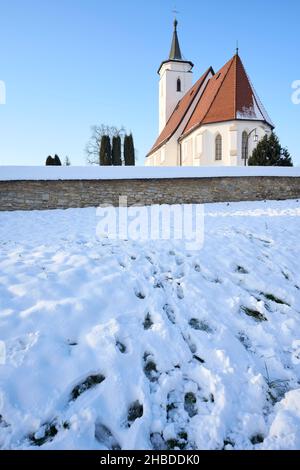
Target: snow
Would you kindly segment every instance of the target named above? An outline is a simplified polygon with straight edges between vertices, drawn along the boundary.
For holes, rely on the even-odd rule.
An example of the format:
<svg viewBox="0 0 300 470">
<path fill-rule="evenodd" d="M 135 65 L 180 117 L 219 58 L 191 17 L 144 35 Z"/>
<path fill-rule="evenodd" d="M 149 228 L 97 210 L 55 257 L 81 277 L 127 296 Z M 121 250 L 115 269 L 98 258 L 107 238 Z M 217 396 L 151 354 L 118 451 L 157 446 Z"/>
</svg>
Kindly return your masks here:
<svg viewBox="0 0 300 470">
<path fill-rule="evenodd" d="M 260 110 L 254 98 L 253 99 L 253 104 L 251 107 L 247 108 L 248 107 L 243 107 L 241 111 L 237 111 L 237 116 L 236 114 L 237 119 L 250 120 L 260 120 L 264 121 L 265 119 Z"/>
<path fill-rule="evenodd" d="M 299 258 L 300 202 L 296 201 L 256 202 L 205 205 L 205 236 L 203 249 L 189 252 L 180 240 L 140 241 L 120 241 L 96 237 L 97 216 L 95 208 L 46 211 L 0 213 L 0 449 L 145 449 L 158 448 L 215 449 L 300 449 L 300 289 Z"/>
<path fill-rule="evenodd" d="M 247 74 L 247 77 L 251 87 L 253 95 L 252 96 L 252 106 L 248 107 L 244 107 L 243 109 L 237 111 L 236 116 L 237 119 L 248 120 L 260 120 L 265 121 L 272 126 L 275 127 L 263 104 L 258 95 L 253 85 L 249 76 Z"/>
<path fill-rule="evenodd" d="M 231 177 L 256 176 L 281 176 L 300 177 L 300 168 L 276 167 L 246 167 L 242 166 L 238 167 L 227 166 L 219 167 L 148 167 L 141 166 L 131 167 L 105 167 L 95 166 L 75 167 L 77 166 L 66 167 L 16 166 L 0 166 L 0 181 L 37 180 L 94 180 L 101 179 L 105 180 L 118 179 L 142 179 L 187 178 Z"/>
</svg>

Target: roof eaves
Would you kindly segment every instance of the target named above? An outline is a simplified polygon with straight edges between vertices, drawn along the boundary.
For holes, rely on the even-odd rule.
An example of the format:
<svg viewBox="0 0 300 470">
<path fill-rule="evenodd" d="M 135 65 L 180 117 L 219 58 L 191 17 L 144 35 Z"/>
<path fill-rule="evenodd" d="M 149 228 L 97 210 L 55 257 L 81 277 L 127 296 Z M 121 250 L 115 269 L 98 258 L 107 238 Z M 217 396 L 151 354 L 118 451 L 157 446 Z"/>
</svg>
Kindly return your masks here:
<svg viewBox="0 0 300 470">
<path fill-rule="evenodd" d="M 202 81 L 199 84 L 189 105 L 183 114 L 182 118 L 181 119 L 177 125 L 163 141 L 158 144 L 154 147 L 147 153 L 146 158 L 152 154 L 160 148 L 166 143 L 167 143 L 177 130 L 188 112 L 194 101 L 198 93 L 206 79 L 209 74 L 210 73 L 215 74 L 213 69 L 211 65 L 203 75 Z M 173 112 L 169 118 L 166 124 L 166 126 L 171 119 L 176 110 L 176 107 Z M 187 91 L 187 95 L 188 94 L 193 87 L 191 87 L 191 89 Z M 178 103 L 179 105 L 182 100 L 185 97 L 183 97 Z M 202 91 L 204 92 L 206 88 Z M 200 96 L 199 101 L 201 98 Z"/>
</svg>

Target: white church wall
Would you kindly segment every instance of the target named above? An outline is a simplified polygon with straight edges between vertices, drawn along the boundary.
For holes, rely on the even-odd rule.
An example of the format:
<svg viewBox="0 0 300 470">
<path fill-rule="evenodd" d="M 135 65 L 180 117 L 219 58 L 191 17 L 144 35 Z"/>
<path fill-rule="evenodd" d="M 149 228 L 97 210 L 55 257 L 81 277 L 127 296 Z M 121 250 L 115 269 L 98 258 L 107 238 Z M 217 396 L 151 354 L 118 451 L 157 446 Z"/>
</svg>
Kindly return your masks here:
<svg viewBox="0 0 300 470">
<path fill-rule="evenodd" d="M 244 161 L 242 158 L 242 135 L 245 130 L 249 135 L 251 131 L 253 133 L 249 136 L 248 145 L 248 156 L 250 157 L 253 151 L 256 147 L 259 141 L 267 134 L 271 133 L 272 130 L 270 126 L 264 122 L 246 121 L 241 120 L 236 122 L 236 125 L 238 129 L 238 158 L 237 156 L 238 165 L 244 165 Z M 254 136 L 256 133 L 258 136 L 258 140 L 256 143 L 254 140 Z M 256 129 L 256 132 L 253 130 Z"/>
<path fill-rule="evenodd" d="M 242 158 L 242 136 L 244 131 L 249 133 L 255 129 L 258 136 L 258 142 L 254 142 L 255 131 L 249 136 L 248 147 L 248 154 L 250 157 L 254 149 L 265 134 L 271 132 L 270 126 L 262 122 L 247 121 L 241 120 L 222 123 L 205 125 L 197 129 L 181 142 L 181 164 L 180 161 L 180 147 L 178 140 L 189 117 L 187 117 L 173 137 L 163 146 L 156 152 L 146 159 L 145 166 L 152 166 L 191 166 L 243 166 L 245 162 Z M 222 137 L 222 160 L 218 161 L 215 160 L 215 139 L 219 133 Z"/>
<path fill-rule="evenodd" d="M 231 164 L 230 151 L 230 137 L 229 130 L 232 123 L 221 123 L 217 124 L 212 124 L 203 126 L 197 129 L 188 136 L 182 140 L 182 148 L 189 151 L 188 156 L 186 153 L 183 165 L 203 166 L 218 166 L 229 165 Z M 218 161 L 215 160 L 215 139 L 218 134 L 220 134 L 222 138 L 222 160 Z M 192 145 L 185 145 L 188 140 L 192 140 Z"/>
<path fill-rule="evenodd" d="M 242 158 L 242 135 L 245 130 L 248 134 L 255 128 L 258 136 L 258 141 L 262 139 L 266 132 L 271 132 L 271 127 L 262 122 L 244 121 L 232 121 L 221 123 L 204 125 L 197 129 L 181 141 L 183 157 L 182 166 L 240 166 L 245 164 Z M 219 133 L 222 138 L 222 160 L 215 160 L 215 139 Z M 253 140 L 254 131 L 249 138 L 249 148 L 248 155 L 250 156 L 258 143 Z"/>
</svg>

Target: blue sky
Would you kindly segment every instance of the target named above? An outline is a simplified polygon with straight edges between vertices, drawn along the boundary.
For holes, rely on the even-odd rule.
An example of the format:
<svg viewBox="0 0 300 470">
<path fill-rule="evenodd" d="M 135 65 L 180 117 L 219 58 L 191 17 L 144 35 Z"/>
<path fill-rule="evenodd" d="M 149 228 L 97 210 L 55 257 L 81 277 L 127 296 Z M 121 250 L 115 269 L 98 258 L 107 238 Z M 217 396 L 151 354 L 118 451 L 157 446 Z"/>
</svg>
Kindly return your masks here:
<svg viewBox="0 0 300 470">
<path fill-rule="evenodd" d="M 157 135 L 158 121 L 158 76 L 156 72 L 161 61 L 167 58 L 171 42 L 174 0 L 126 0 L 0 0 L 0 79 L 6 83 L 6 105 L 0 105 L 0 165 L 42 165 L 47 155 L 57 153 L 63 158 L 67 154 L 75 166 L 85 164 L 84 147 L 90 136 L 90 126 L 103 123 L 125 127 L 133 132 L 139 160 L 137 164 L 143 164 L 144 157 Z M 180 45 L 185 58 L 195 63 L 194 76 L 195 81 L 211 64 L 216 71 L 233 55 L 237 37 L 240 45 L 240 55 L 259 95 L 276 125 L 276 130 L 283 144 L 288 147 L 296 164 L 300 166 L 300 105 L 292 104 L 292 82 L 300 79 L 300 63 L 299 30 L 300 4 L 299 0 L 270 0 L 245 2 L 234 0 L 208 2 L 192 0 L 177 0 Z"/>
</svg>

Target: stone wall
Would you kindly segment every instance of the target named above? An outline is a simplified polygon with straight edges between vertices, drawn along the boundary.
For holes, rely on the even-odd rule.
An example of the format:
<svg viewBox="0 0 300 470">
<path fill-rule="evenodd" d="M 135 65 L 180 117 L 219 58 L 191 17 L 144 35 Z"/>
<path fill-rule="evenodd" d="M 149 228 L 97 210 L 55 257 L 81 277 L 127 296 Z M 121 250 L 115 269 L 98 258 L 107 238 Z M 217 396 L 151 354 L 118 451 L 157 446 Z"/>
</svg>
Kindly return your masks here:
<svg viewBox="0 0 300 470">
<path fill-rule="evenodd" d="M 300 177 L 242 176 L 244 177 L 220 177 L 186 178 L 101 180 L 88 180 L 0 181 L 0 211 L 22 210 L 63 209 L 81 207 L 92 207 L 107 204 L 118 205 L 120 196 L 128 196 L 128 205 L 174 204 L 189 203 L 204 203 L 234 201 L 248 201 L 270 199 L 287 199 L 300 198 Z"/>
</svg>

